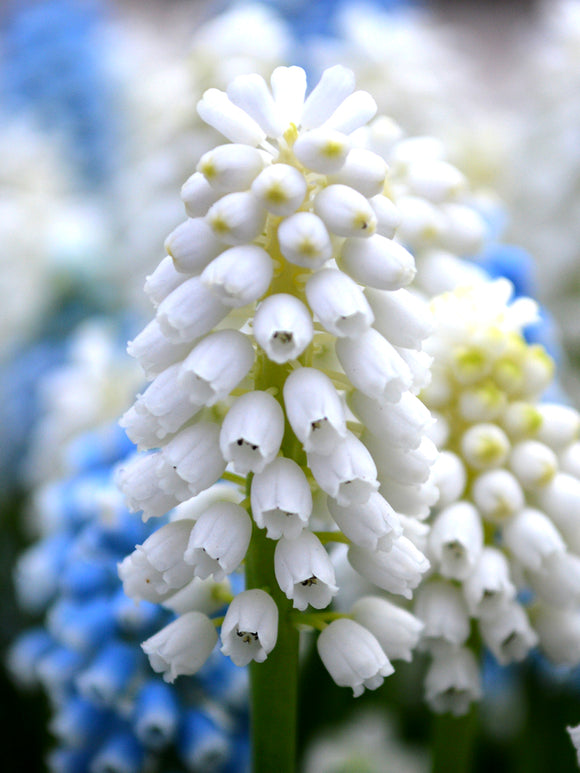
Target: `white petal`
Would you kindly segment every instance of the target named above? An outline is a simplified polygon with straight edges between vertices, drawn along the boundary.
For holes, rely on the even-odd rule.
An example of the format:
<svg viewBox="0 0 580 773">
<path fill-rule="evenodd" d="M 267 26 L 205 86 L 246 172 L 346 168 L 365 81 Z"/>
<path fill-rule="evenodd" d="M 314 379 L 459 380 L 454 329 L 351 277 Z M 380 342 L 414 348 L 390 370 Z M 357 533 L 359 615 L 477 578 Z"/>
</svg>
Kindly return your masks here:
<svg viewBox="0 0 580 773">
<path fill-rule="evenodd" d="M 204 121 L 233 142 L 237 142 L 256 147 L 266 138 L 266 133 L 245 111 L 231 102 L 226 93 L 214 88 L 209 88 L 203 95 L 197 106 L 198 113 Z"/>
<path fill-rule="evenodd" d="M 309 129 L 320 125 L 327 120 L 343 101 L 348 96 L 354 91 L 355 83 L 355 78 L 352 71 L 339 64 L 324 71 L 318 83 L 306 100 L 301 118 L 301 123 L 304 128 Z"/>
</svg>

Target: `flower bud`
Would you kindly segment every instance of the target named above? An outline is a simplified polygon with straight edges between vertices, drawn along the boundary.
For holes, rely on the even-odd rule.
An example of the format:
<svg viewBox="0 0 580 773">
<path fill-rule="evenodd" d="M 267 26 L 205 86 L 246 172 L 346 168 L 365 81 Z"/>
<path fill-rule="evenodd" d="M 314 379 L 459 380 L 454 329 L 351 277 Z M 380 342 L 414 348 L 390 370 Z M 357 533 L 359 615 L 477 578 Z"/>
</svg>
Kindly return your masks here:
<svg viewBox="0 0 580 773">
<path fill-rule="evenodd" d="M 244 245 L 231 248 L 223 252 L 210 263 L 203 271 L 200 278 L 203 285 L 223 304 L 230 307 L 241 307 L 257 300 L 267 291 L 273 276 L 273 263 L 267 252 L 260 247 L 253 245 Z"/>
<path fill-rule="evenodd" d="M 186 279 L 184 275 L 176 271 L 172 258 L 167 255 L 159 264 L 153 273 L 147 276 L 144 290 L 155 307 L 159 305 L 163 299 Z"/>
<path fill-rule="evenodd" d="M 311 316 L 307 308 L 297 297 L 284 293 L 279 293 L 267 297 L 260 304 L 255 313 L 253 323 L 253 331 L 256 341 L 264 350 L 270 360 L 281 364 L 297 358 L 311 342 L 313 334 L 313 325 Z"/>
<path fill-rule="evenodd" d="M 262 232 L 265 224 L 266 212 L 256 197 L 250 191 L 243 191 L 226 194 L 213 204 L 206 214 L 205 219 L 218 239 L 230 245 L 242 245 L 252 241 Z"/>
<path fill-rule="evenodd" d="M 367 239 L 356 239 L 350 238 L 345 241 L 338 261 L 339 267 L 353 278 L 358 283 L 382 290 L 396 290 L 409 284 L 413 279 L 416 273 L 414 257 L 400 244 L 377 234 Z"/>
<path fill-rule="evenodd" d="M 301 123 L 304 128 L 309 129 L 320 125 L 327 120 L 342 103 L 355 89 L 355 76 L 351 70 L 341 65 L 337 65 L 324 70 L 320 79 L 305 101 L 301 117 Z"/>
<path fill-rule="evenodd" d="M 540 511 L 532 508 L 526 508 L 515 515 L 506 522 L 502 531 L 504 543 L 517 560 L 525 567 L 536 571 L 541 569 L 546 559 L 555 553 L 563 553 L 566 548 L 565 543 L 550 519 Z"/>
<path fill-rule="evenodd" d="M 182 360 L 190 350 L 190 345 L 186 343 L 178 343 L 171 341 L 163 334 L 158 319 L 153 319 L 127 346 L 127 353 L 136 359 L 144 371 L 147 378 L 152 378 L 163 371 L 169 366 Z"/>
<path fill-rule="evenodd" d="M 478 470 L 483 470 L 501 466 L 507 459 L 510 449 L 510 443 L 503 430 L 493 424 L 483 423 L 471 426 L 461 437 L 461 451 L 464 458 L 470 466 Z"/>
<path fill-rule="evenodd" d="M 542 421 L 536 438 L 555 450 L 559 450 L 578 439 L 580 431 L 580 415 L 575 408 L 564 405 L 548 403 L 542 403 L 536 406 Z"/>
<path fill-rule="evenodd" d="M 256 178 L 252 184 L 251 191 L 265 209 L 278 216 L 287 216 L 293 214 L 303 202 L 307 189 L 307 184 L 303 175 L 294 167 L 281 163 L 275 163 L 265 168 Z"/>
<path fill-rule="evenodd" d="M 267 136 L 276 137 L 280 135 L 286 127 L 282 125 L 276 107 L 273 97 L 263 77 L 255 73 L 244 73 L 234 78 L 228 86 L 227 91 L 228 98 L 254 120 L 265 132 Z"/>
<path fill-rule="evenodd" d="M 263 168 L 264 162 L 262 155 L 258 149 L 239 143 L 219 145 L 202 155 L 197 165 L 197 171 L 201 173 L 215 190 L 221 193 L 246 191 Z"/>
<path fill-rule="evenodd" d="M 293 149 L 298 160 L 307 168 L 322 174 L 327 174 L 338 171 L 344 164 L 351 145 L 347 136 L 339 131 L 325 128 L 319 128 L 302 133 L 295 143 Z"/>
<path fill-rule="evenodd" d="M 439 453 L 432 466 L 432 470 L 439 493 L 438 506 L 445 507 L 460 499 L 465 489 L 467 478 L 465 468 L 459 456 L 449 451 L 444 450 Z"/>
<path fill-rule="evenodd" d="M 386 195 L 380 194 L 369 199 L 371 205 L 375 213 L 377 220 L 376 233 L 389 239 L 393 238 L 401 222 L 401 215 L 395 204 Z"/>
<path fill-rule="evenodd" d="M 233 143 L 240 143 L 256 147 L 267 137 L 264 131 L 246 112 L 231 101 L 226 93 L 215 88 L 206 90 L 197 105 L 197 111 L 202 120 L 214 128 Z"/>
<path fill-rule="evenodd" d="M 405 450 L 418 447 L 426 431 L 432 420 L 430 412 L 420 400 L 409 392 L 403 392 L 398 402 L 381 404 L 356 389 L 350 396 L 350 407 L 369 431 L 379 437 L 383 437 L 385 442 Z"/>
<path fill-rule="evenodd" d="M 223 243 L 218 240 L 204 217 L 191 218 L 177 226 L 165 240 L 165 248 L 168 254 L 172 258 L 175 268 L 178 272 L 196 274 L 200 273 L 210 261 L 218 255 L 223 249 Z"/>
<path fill-rule="evenodd" d="M 321 266 L 332 257 L 332 244 L 327 230 L 322 220 L 312 212 L 297 212 L 282 221 L 278 228 L 278 239 L 282 254 L 290 263 L 314 270 Z"/>
<path fill-rule="evenodd" d="M 559 609 L 540 603 L 535 607 L 533 620 L 534 627 L 538 634 L 540 646 L 551 661 L 558 666 L 576 667 L 580 661 L 580 610 Z"/>
<path fill-rule="evenodd" d="M 534 489 L 545 486 L 552 480 L 558 469 L 558 460 L 553 450 L 539 441 L 527 440 L 520 442 L 513 446 L 510 454 L 509 465 L 519 481 L 525 489 Z"/>
<path fill-rule="evenodd" d="M 193 277 L 184 282 L 168 295 L 158 307 L 157 318 L 161 332 L 172 342 L 178 343 L 185 342 L 191 342 L 207 333 L 227 315 L 228 309 L 202 282 L 199 277 Z"/>
<path fill-rule="evenodd" d="M 472 485 L 472 494 L 473 500 L 483 518 L 494 523 L 502 523 L 509 517 L 520 510 L 525 506 L 525 497 L 520 485 L 516 478 L 507 470 L 499 469 L 485 472 L 476 477 Z"/>
<path fill-rule="evenodd" d="M 357 191 L 345 185 L 335 184 L 322 189 L 316 196 L 313 204 L 315 213 L 320 217 L 331 232 L 340 236 L 349 237 L 369 237 L 373 235 L 376 229 L 376 216 L 367 199 Z"/>
<path fill-rule="evenodd" d="M 203 216 L 207 213 L 209 207 L 215 203 L 221 194 L 212 187 L 204 175 L 199 172 L 196 172 L 188 178 L 181 188 L 181 198 L 184 203 L 187 215 L 192 218 Z"/>
<path fill-rule="evenodd" d="M 414 349 L 420 349 L 422 341 L 430 335 L 433 330 L 432 317 L 427 305 L 416 295 L 404 289 L 388 292 L 367 288 L 365 294 L 375 317 L 374 328 L 394 345 Z"/>
<path fill-rule="evenodd" d="M 350 150 L 342 167 L 329 178 L 331 182 L 346 185 L 358 191 L 367 198 L 373 197 L 382 193 L 387 173 L 387 164 L 378 154 L 366 149 L 356 147 Z"/>
</svg>

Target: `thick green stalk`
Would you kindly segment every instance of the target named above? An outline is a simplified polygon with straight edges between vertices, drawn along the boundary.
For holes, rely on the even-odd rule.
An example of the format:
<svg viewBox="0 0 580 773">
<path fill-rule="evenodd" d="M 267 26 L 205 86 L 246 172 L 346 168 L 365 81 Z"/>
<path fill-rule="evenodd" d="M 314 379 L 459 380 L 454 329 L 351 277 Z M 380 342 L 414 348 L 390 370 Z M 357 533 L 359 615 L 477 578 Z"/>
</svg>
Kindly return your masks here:
<svg viewBox="0 0 580 773">
<path fill-rule="evenodd" d="M 431 773 L 468 773 L 472 768 L 472 761 L 478 726 L 476 708 L 472 706 L 468 714 L 460 717 L 455 717 L 448 714 L 442 715 L 434 715 L 432 722 L 432 762 Z"/>
</svg>

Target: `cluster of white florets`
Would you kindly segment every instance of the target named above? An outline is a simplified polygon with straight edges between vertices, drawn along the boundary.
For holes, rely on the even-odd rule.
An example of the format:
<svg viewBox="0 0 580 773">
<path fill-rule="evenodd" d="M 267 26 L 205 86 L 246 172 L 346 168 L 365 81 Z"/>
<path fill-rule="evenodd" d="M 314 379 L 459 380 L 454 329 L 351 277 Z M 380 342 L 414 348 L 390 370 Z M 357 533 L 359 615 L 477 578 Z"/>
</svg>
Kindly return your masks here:
<svg viewBox="0 0 580 773">
<path fill-rule="evenodd" d="M 580 415 L 572 408 L 539 400 L 552 378 L 553 363 L 541 347 L 527 344 L 520 331 L 533 319 L 535 304 L 527 298 L 510 303 L 512 287 L 505 279 L 457 289 L 431 301 L 436 328 L 426 347 L 434 357 L 431 382 L 421 396 L 436 418 L 432 436 L 441 451 L 433 472 L 441 495 L 432 520 L 426 551 L 434 572 L 417 593 L 414 611 L 424 624 L 423 644 L 434 656 L 426 681 L 427 700 L 436 711 L 466 712 L 470 701 L 480 697 L 479 670 L 473 650 L 472 620 L 476 622 L 477 635 L 501 665 L 522 660 L 538 642 L 550 659 L 559 664 L 576 665 L 580 660 L 580 534 L 578 517 L 580 501 Z"/>
<path fill-rule="evenodd" d="M 203 581 L 222 580 L 242 564 L 256 528 L 275 541 L 274 569 L 278 586 L 296 610 L 326 610 L 338 590 L 329 542 L 348 542 L 351 566 L 382 590 L 409 598 L 430 564 L 414 543 L 422 534 L 435 486 L 425 487 L 437 452 L 427 433 L 431 415 L 415 395 L 428 383 L 430 358 L 420 348 L 432 325 L 427 309 L 406 287 L 416 274 L 412 255 L 393 237 L 401 217 L 384 191 L 388 167 L 380 155 L 356 144 L 357 131 L 373 117 L 377 108 L 369 93 L 354 90 L 354 75 L 340 65 L 327 70 L 306 99 L 306 73 L 298 67 L 278 67 L 271 76 L 271 90 L 260 75 L 239 76 L 225 92 L 210 88 L 198 104 L 199 116 L 230 140 L 205 154 L 181 190 L 188 218 L 166 239 L 167 255 L 145 284 L 157 315 L 128 347 L 152 382 L 121 421 L 142 452 L 119 470 L 118 480 L 131 508 L 149 518 L 182 504 L 176 520 L 163 527 L 124 561 L 119 570 L 129 596 L 164 602 Z M 331 621 L 318 638 L 319 653 L 334 679 L 360 695 L 365 687 L 376 688 L 393 669 L 388 656 L 409 658 L 421 625 L 410 614 L 383 598 L 369 598 L 348 617 Z M 275 645 L 279 609 L 264 589 L 250 588 L 233 598 L 221 628 L 222 650 L 238 664 L 263 660 Z M 217 641 L 214 625 L 204 613 L 191 609 L 143 645 L 154 667 L 170 678 L 195 670 Z M 322 521 L 326 531 L 317 535 L 313 529 Z"/>
</svg>

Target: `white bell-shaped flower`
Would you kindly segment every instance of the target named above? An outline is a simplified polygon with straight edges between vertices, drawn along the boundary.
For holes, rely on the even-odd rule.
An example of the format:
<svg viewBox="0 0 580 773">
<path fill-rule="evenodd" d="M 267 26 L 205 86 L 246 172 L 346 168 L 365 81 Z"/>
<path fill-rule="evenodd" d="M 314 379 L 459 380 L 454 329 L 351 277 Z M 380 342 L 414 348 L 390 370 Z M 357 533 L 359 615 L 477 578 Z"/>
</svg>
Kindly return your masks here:
<svg viewBox="0 0 580 773">
<path fill-rule="evenodd" d="M 307 479 L 298 464 L 289 458 L 278 457 L 260 472 L 254 475 L 251 486 L 251 504 L 253 517 L 258 527 L 267 529 L 267 536 L 272 539 L 278 539 L 282 536 L 292 539 L 298 536 L 307 523 L 312 510 L 312 494 Z"/>
<path fill-rule="evenodd" d="M 465 467 L 462 461 L 458 455 L 450 451 L 444 450 L 439 453 L 432 466 L 432 470 L 439 493 L 438 506 L 444 507 L 460 499 L 465 489 L 467 481 L 467 477 Z"/>
<path fill-rule="evenodd" d="M 217 238 L 226 244 L 233 245 L 243 245 L 247 244 L 257 237 L 263 230 L 266 218 L 266 211 L 256 197 L 249 191 L 227 193 L 216 201 L 209 209 L 205 217 L 206 221 Z"/>
<path fill-rule="evenodd" d="M 334 520 L 342 532 L 355 544 L 372 551 L 389 551 L 392 546 L 393 540 L 400 536 L 403 531 L 398 515 L 384 498 L 378 492 L 373 492 L 365 503 L 358 503 L 344 507 L 339 505 L 335 500 L 329 497 L 327 501 L 327 506 Z"/>
<path fill-rule="evenodd" d="M 356 389 L 351 395 L 349 402 L 350 407 L 369 432 L 383 438 L 385 442 L 405 450 L 418 448 L 427 430 L 433 422 L 429 409 L 415 396 L 409 392 L 404 392 L 398 401 L 381 404 Z"/>
<path fill-rule="evenodd" d="M 367 502 L 372 492 L 378 490 L 377 471 L 373 458 L 362 442 L 348 430 L 346 436 L 339 441 L 330 453 L 324 455 L 313 453 L 307 454 L 308 465 L 316 481 L 322 490 L 338 501 L 339 505 L 346 506 Z"/>
<path fill-rule="evenodd" d="M 471 615 L 475 617 L 486 617 L 493 616 L 499 608 L 504 606 L 515 598 L 516 589 L 510 578 L 509 564 L 503 552 L 493 547 L 484 547 L 479 559 L 473 571 L 463 582 L 463 592 Z"/>
<path fill-rule="evenodd" d="M 203 174 L 206 179 L 215 190 L 221 193 L 226 193 L 246 190 L 251 186 L 252 182 L 265 166 L 263 156 L 258 149 L 239 143 L 232 143 L 217 146 L 201 156 L 196 168 L 199 173 Z"/>
<path fill-rule="evenodd" d="M 278 455 L 284 432 L 284 414 L 278 402 L 269 393 L 262 391 L 252 391 L 237 398 L 223 420 L 219 440 L 221 452 L 225 460 L 231 463 L 237 473 L 244 475 L 250 472 L 260 472 Z"/>
<path fill-rule="evenodd" d="M 192 403 L 211 406 L 226 397 L 248 373 L 254 361 L 254 350 L 250 338 L 235 330 L 219 330 L 208 335 L 199 342 L 183 362 L 178 379 L 178 386 L 189 395 Z"/>
<path fill-rule="evenodd" d="M 176 270 L 173 260 L 168 254 L 159 264 L 152 274 L 147 276 L 144 288 L 145 292 L 154 306 L 157 307 L 165 297 L 184 281 L 188 277 Z"/>
<path fill-rule="evenodd" d="M 135 550 L 120 562 L 117 567 L 119 577 L 123 585 L 123 591 L 125 595 L 137 602 L 144 600 L 153 603 L 161 603 L 168 597 L 174 594 L 176 589 L 168 586 L 164 579 L 161 572 L 155 569 L 147 559 L 146 555 L 141 551 Z"/>
<path fill-rule="evenodd" d="M 138 446 L 138 450 L 157 448 L 162 440 L 169 434 L 179 429 L 183 424 L 197 413 L 202 406 L 190 403 L 188 395 L 177 388 L 176 377 L 179 370 L 179 365 L 171 366 L 175 371 L 171 379 L 167 379 L 167 383 L 171 382 L 176 385 L 175 391 L 168 392 L 171 396 L 167 402 L 167 413 L 159 417 L 154 415 L 149 409 L 144 399 L 151 390 L 151 386 L 144 395 L 139 395 L 135 404 L 123 416 L 119 421 L 119 425 L 124 428 L 129 439 Z M 161 395 L 166 389 L 153 390 Z M 146 402 L 155 402 L 152 398 Z M 162 378 L 163 373 L 156 378 Z"/>
<path fill-rule="evenodd" d="M 216 482 L 225 470 L 226 463 L 220 452 L 219 439 L 220 428 L 217 424 L 207 421 L 200 421 L 180 431 L 162 450 L 160 462 L 157 469 L 161 487 L 170 493 L 177 484 L 176 477 L 186 483 L 189 495 L 180 497 L 181 501 L 199 493 Z"/>
<path fill-rule="evenodd" d="M 252 192 L 261 203 L 263 207 L 273 214 L 280 216 L 287 216 L 293 214 L 303 202 L 307 189 L 307 184 L 303 175 L 294 167 L 281 163 L 276 163 L 267 167 L 256 177 L 251 187 Z"/>
<path fill-rule="evenodd" d="M 480 517 L 474 506 L 468 502 L 462 501 L 447 507 L 437 515 L 432 526 L 429 542 L 430 552 L 442 575 L 449 578 L 461 580 L 466 579 L 473 570 L 479 558 L 483 548 L 483 530 Z"/>
<path fill-rule="evenodd" d="M 479 624 L 480 631 L 484 642 L 494 655 L 501 665 L 523 660 L 531 649 L 538 643 L 537 635 L 530 625 L 527 615 L 522 606 L 516 602 L 511 603 L 497 610 L 495 614 L 480 619 Z"/>
<path fill-rule="evenodd" d="M 309 131 L 303 132 L 296 141 L 293 147 L 296 157 L 305 167 L 321 174 L 327 174 L 338 171 L 344 164 L 351 147 L 351 142 L 345 134 L 336 130 L 328 128 L 316 128 Z"/>
<path fill-rule="evenodd" d="M 483 518 L 494 523 L 501 523 L 525 507 L 525 499 L 523 491 L 515 476 L 507 470 L 499 469 L 485 472 L 476 477 L 472 485 L 472 494 L 473 500 Z"/>
<path fill-rule="evenodd" d="M 322 609 L 328 606 L 338 589 L 335 583 L 334 568 L 326 551 L 318 538 L 309 531 L 304 531 L 295 539 L 281 538 L 276 545 L 274 557 L 275 576 L 280 588 L 293 603 L 293 607 L 304 611 L 309 604 L 317 609 Z"/>
<path fill-rule="evenodd" d="M 192 529 L 184 556 L 184 560 L 194 567 L 195 576 L 205 579 L 211 575 L 218 581 L 224 579 L 225 575 L 235 571 L 245 556 L 251 539 L 252 524 L 249 515 L 240 505 L 228 501 L 214 503 L 199 517 Z"/>
<path fill-rule="evenodd" d="M 471 650 L 464 648 L 448 648 L 435 656 L 432 661 L 425 677 L 425 694 L 426 700 L 431 709 L 437 713 L 451 713 L 455 716 L 466 714 L 471 703 L 480 699 L 482 694 L 480 668 Z"/>
<path fill-rule="evenodd" d="M 340 183 L 353 188 L 369 199 L 382 193 L 387 175 L 387 165 L 383 158 L 373 151 L 363 148 L 354 147 L 349 152 L 344 163 L 338 171 L 331 175 L 330 179 L 331 183 Z"/>
<path fill-rule="evenodd" d="M 253 333 L 257 342 L 266 353 L 269 359 L 280 364 L 298 358 L 310 343 L 313 336 L 313 325 L 312 318 L 306 306 L 297 297 L 284 293 L 278 293 L 267 297 L 260 304 L 255 313 L 253 321 Z"/>
<path fill-rule="evenodd" d="M 580 505 L 580 479 L 565 473 L 557 473 L 549 484 L 535 491 L 535 498 L 539 507 L 553 520 L 557 527 L 564 536 L 569 547 L 576 553 L 580 553 L 580 530 L 578 526 L 578 512 Z"/>
<path fill-rule="evenodd" d="M 385 677 L 393 673 L 394 669 L 383 649 L 373 634 L 359 623 L 346 618 L 341 618 L 330 623 L 320 634 L 317 641 L 317 648 L 322 662 L 337 685 L 341 686 L 352 687 L 354 697 L 358 697 L 363 693 L 365 688 L 373 690 L 381 686 Z"/>
<path fill-rule="evenodd" d="M 209 615 L 215 614 L 222 609 L 224 604 L 223 599 L 232 595 L 232 586 L 228 577 L 218 583 L 210 576 L 204 580 L 194 576 L 190 583 L 163 600 L 162 605 L 177 614 L 183 614 L 194 609 Z"/>
<path fill-rule="evenodd" d="M 290 263 L 314 270 L 321 267 L 324 263 L 332 257 L 333 248 L 330 236 L 323 221 L 314 212 L 298 212 L 284 219 L 279 225 L 277 234 L 281 253 Z"/>
<path fill-rule="evenodd" d="M 227 306 L 240 307 L 257 300 L 268 290 L 273 274 L 273 261 L 265 250 L 255 245 L 243 245 L 228 249 L 215 258 L 203 271 L 200 278 L 203 285 L 222 303 Z"/>
<path fill-rule="evenodd" d="M 372 596 L 367 596 L 358 599 L 352 607 L 351 612 L 353 619 L 371 632 L 375 637 L 390 660 L 402 659 L 408 662 L 412 661 L 412 653 L 419 641 L 423 627 L 423 623 L 411 613 L 399 606 L 383 598 Z"/>
<path fill-rule="evenodd" d="M 401 215 L 399 210 L 392 200 L 385 195 L 379 194 L 369 199 L 371 205 L 377 218 L 376 233 L 389 239 L 392 239 L 401 223 Z"/>
<path fill-rule="evenodd" d="M 409 389 L 415 396 L 427 388 L 431 382 L 432 375 L 431 370 L 433 359 L 431 355 L 424 351 L 396 346 L 394 348 L 408 367 L 411 374 L 411 385 Z"/>
<path fill-rule="evenodd" d="M 412 383 L 412 377 L 410 369 L 392 345 L 377 331 L 371 328 L 356 338 L 341 338 L 336 341 L 335 346 L 336 353 L 349 379 L 355 387 L 368 396 L 381 402 L 387 401 L 397 402 Z"/>
<path fill-rule="evenodd" d="M 428 437 L 424 436 L 418 448 L 406 451 L 392 446 L 380 438 L 365 431 L 361 438 L 367 448 L 370 452 L 377 466 L 379 480 L 389 477 L 402 484 L 413 485 L 424 483 L 429 479 L 433 465 L 439 453 L 436 447 Z"/>
<path fill-rule="evenodd" d="M 319 370 L 312 368 L 297 368 L 287 377 L 283 389 L 284 402 L 287 418 L 295 434 L 302 444 L 306 452 L 313 452 L 323 455 L 331 453 L 338 443 L 346 437 L 346 418 L 343 404 L 329 377 Z"/>
<path fill-rule="evenodd" d="M 374 211 L 365 196 L 346 185 L 334 184 L 322 189 L 316 196 L 313 203 L 314 211 L 324 222 L 329 231 L 339 236 L 348 237 L 370 237 L 375 233 L 377 220 Z"/>
<path fill-rule="evenodd" d="M 370 306 L 361 288 L 347 275 L 335 269 L 327 268 L 314 273 L 309 279 L 306 285 L 306 296 L 310 307 L 326 330 L 337 337 L 357 337 L 367 330 L 373 322 L 374 317 Z"/>
<path fill-rule="evenodd" d="M 368 580 L 384 590 L 411 599 L 413 590 L 420 584 L 423 575 L 430 567 L 429 561 L 405 535 L 394 540 L 390 552 L 371 551 L 352 544 L 348 550 L 348 559 L 353 568 L 360 574 Z"/>
<path fill-rule="evenodd" d="M 580 610 L 558 609 L 550 605 L 539 603 L 534 609 L 534 614 L 533 618 L 534 628 L 538 634 L 540 647 L 554 664 L 574 668 L 580 663 Z"/>
<path fill-rule="evenodd" d="M 178 272 L 194 274 L 199 274 L 211 260 L 217 256 L 224 248 L 223 244 L 215 235 L 213 231 L 204 218 L 191 218 L 177 226 L 165 240 L 165 248 Z"/>
<path fill-rule="evenodd" d="M 175 343 L 186 342 L 191 342 L 207 333 L 226 316 L 229 310 L 227 306 L 206 287 L 199 277 L 192 277 L 181 284 L 165 298 L 159 306 L 157 312 L 157 318 L 162 334 Z"/>
<path fill-rule="evenodd" d="M 509 459 L 509 466 L 516 476 L 518 480 L 525 489 L 534 489 L 544 486 L 551 481 L 558 469 L 558 460 L 556 455 L 550 447 L 535 440 L 525 440 L 514 445 L 511 451 Z"/>
<path fill-rule="evenodd" d="M 152 669 L 163 675 L 163 679 L 167 682 L 173 682 L 178 675 L 192 675 L 200 669 L 209 657 L 218 639 L 215 627 L 211 620 L 205 615 L 195 610 L 182 615 L 142 643 L 141 647 L 148 656 Z"/>
<path fill-rule="evenodd" d="M 181 188 L 181 198 L 184 204 L 186 212 L 190 218 L 194 218 L 205 215 L 210 207 L 222 194 L 211 186 L 206 177 L 199 172 L 196 172 L 188 178 Z"/>
<path fill-rule="evenodd" d="M 433 474 L 425 483 L 417 485 L 402 485 L 393 479 L 385 477 L 380 481 L 380 492 L 398 513 L 403 513 L 408 516 L 424 519 L 429 516 L 432 506 L 438 502 L 439 492 Z"/>
<path fill-rule="evenodd" d="M 160 451 L 148 454 L 141 454 L 133 456 L 120 464 L 115 471 L 115 482 L 124 495 L 130 511 L 134 512 L 143 511 L 143 521 L 163 515 L 175 506 L 179 501 L 173 493 L 165 491 L 160 488 L 157 470 L 161 457 Z"/>
<path fill-rule="evenodd" d="M 426 303 L 416 295 L 404 289 L 388 292 L 366 287 L 365 294 L 374 315 L 374 328 L 394 345 L 414 349 L 420 349 L 423 340 L 429 336 L 434 328 L 431 314 Z"/>
<path fill-rule="evenodd" d="M 438 652 L 444 647 L 451 645 L 455 647 L 459 647 L 464 644 L 470 633 L 469 613 L 464 599 L 460 589 L 443 580 L 432 580 L 420 586 L 415 594 L 414 605 L 414 613 L 424 624 L 422 635 L 422 645 L 432 652 Z"/>
<path fill-rule="evenodd" d="M 191 347 L 188 343 L 178 343 L 171 341 L 163 334 L 159 322 L 156 318 L 149 322 L 145 327 L 133 340 L 128 343 L 127 352 L 138 361 L 145 374 L 146 378 L 150 379 L 162 372 L 171 365 L 181 361 L 187 354 Z M 228 311 L 224 307 L 224 314 Z"/>
<path fill-rule="evenodd" d="M 222 652 L 230 657 L 237 666 L 245 666 L 253 660 L 257 662 L 263 662 L 276 644 L 278 629 L 278 608 L 269 594 L 259 589 L 250 589 L 236 595 L 230 604 L 221 627 Z"/>
<path fill-rule="evenodd" d="M 400 244 L 376 233 L 368 239 L 352 238 L 346 238 L 338 261 L 339 267 L 360 284 L 383 290 L 396 290 L 406 286 L 412 281 L 416 273 L 413 255 Z"/>
<path fill-rule="evenodd" d="M 542 512 L 533 508 L 525 508 L 507 521 L 504 526 L 502 533 L 503 541 L 508 549 L 521 565 L 533 571 L 537 571 L 541 569 L 546 559 L 556 553 L 564 553 L 566 549 L 565 543 L 552 521 Z"/>
</svg>

